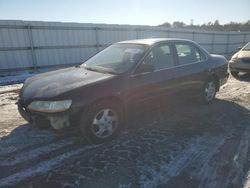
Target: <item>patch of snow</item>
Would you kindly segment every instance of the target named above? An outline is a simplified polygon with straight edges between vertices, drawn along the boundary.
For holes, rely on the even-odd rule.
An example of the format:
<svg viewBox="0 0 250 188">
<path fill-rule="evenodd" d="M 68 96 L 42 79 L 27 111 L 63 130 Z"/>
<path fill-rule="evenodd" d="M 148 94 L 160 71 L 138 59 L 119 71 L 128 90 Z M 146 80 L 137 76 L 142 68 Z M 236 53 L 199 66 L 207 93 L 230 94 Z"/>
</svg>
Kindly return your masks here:
<svg viewBox="0 0 250 188">
<path fill-rule="evenodd" d="M 35 75 L 37 73 L 23 73 L 23 74 L 8 76 L 0 77 L 0 86 L 8 85 L 13 84 L 21 83 L 25 81 L 28 78 Z"/>
</svg>

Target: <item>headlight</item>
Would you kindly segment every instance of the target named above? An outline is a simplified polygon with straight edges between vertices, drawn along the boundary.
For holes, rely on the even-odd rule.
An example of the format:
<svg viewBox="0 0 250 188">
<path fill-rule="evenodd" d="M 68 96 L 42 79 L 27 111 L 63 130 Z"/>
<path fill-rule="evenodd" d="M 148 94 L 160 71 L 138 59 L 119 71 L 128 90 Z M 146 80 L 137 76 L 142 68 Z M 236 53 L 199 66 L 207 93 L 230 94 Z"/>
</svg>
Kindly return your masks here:
<svg viewBox="0 0 250 188">
<path fill-rule="evenodd" d="M 236 58 L 234 58 L 230 60 L 229 63 L 234 63 L 238 62 L 238 59 Z"/>
<path fill-rule="evenodd" d="M 52 113 L 65 111 L 70 108 L 71 104 L 72 104 L 72 100 L 65 100 L 61 101 L 34 101 L 30 104 L 28 105 L 28 109 L 35 111 L 41 112 L 45 112 Z"/>
</svg>

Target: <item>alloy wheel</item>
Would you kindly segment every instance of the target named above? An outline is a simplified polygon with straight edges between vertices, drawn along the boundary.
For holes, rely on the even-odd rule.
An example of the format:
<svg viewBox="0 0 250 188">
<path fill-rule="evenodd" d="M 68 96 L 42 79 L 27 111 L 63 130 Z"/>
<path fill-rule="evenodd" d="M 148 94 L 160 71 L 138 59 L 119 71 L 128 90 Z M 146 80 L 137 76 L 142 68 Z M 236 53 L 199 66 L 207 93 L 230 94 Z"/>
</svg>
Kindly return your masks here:
<svg viewBox="0 0 250 188">
<path fill-rule="evenodd" d="M 206 85 L 204 93 L 205 100 L 208 102 L 212 101 L 215 95 L 216 91 L 216 87 L 214 82 L 213 81 L 209 81 Z"/>
<path fill-rule="evenodd" d="M 91 128 L 92 132 L 96 137 L 101 138 L 106 138 L 112 135 L 115 131 L 119 122 L 118 121 L 118 116 L 116 112 L 111 109 L 103 109 L 96 114 L 92 122 Z"/>
</svg>

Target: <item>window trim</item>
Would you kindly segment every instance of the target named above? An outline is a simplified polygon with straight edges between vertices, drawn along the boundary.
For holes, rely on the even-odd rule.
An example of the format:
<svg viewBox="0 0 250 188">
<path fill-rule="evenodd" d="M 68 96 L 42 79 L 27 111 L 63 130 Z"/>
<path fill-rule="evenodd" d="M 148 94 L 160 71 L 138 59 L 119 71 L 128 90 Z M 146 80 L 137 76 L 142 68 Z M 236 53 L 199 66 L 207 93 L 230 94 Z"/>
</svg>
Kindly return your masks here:
<svg viewBox="0 0 250 188">
<path fill-rule="evenodd" d="M 132 77 L 136 77 L 137 76 L 151 74 L 159 71 L 168 70 L 170 69 L 182 67 L 196 64 L 205 62 L 209 60 L 209 56 L 206 51 L 204 53 L 204 50 L 199 47 L 199 46 L 194 43 L 187 41 L 163 41 L 165 42 L 160 42 L 153 45 L 149 47 L 147 51 L 146 51 L 144 55 L 138 63 L 130 73 L 131 78 Z M 146 57 L 150 52 L 152 48 L 158 45 L 162 45 L 160 44 L 169 44 L 171 47 L 173 51 L 174 65 L 173 67 L 169 67 L 167 68 L 155 70 L 152 72 L 139 73 L 135 73 L 138 67 L 139 67 Z M 176 43 L 186 43 L 192 45 L 198 49 L 200 53 L 202 53 L 204 56 L 206 58 L 202 61 L 195 62 L 187 64 L 182 64 L 184 65 L 179 64 L 177 52 L 175 46 Z"/>
<path fill-rule="evenodd" d="M 131 77 L 135 77 L 141 75 L 145 75 L 150 74 L 164 70 L 168 70 L 172 69 L 186 66 L 191 65 L 197 64 L 202 62 L 195 62 L 193 63 L 181 65 L 175 65 L 175 66 L 163 69 L 154 70 L 153 72 L 147 72 L 135 74 L 131 74 Z"/>
</svg>

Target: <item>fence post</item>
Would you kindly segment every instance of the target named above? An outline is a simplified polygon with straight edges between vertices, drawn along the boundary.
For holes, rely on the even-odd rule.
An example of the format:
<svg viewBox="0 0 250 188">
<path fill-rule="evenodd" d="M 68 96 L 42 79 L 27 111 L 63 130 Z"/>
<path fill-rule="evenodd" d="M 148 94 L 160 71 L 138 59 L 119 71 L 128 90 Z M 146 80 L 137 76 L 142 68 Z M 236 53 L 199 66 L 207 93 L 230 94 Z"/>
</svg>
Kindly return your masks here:
<svg viewBox="0 0 250 188">
<path fill-rule="evenodd" d="M 37 61 L 35 53 L 34 46 L 32 31 L 31 25 L 29 24 L 28 26 L 27 24 L 27 28 L 29 43 L 31 51 L 32 61 L 35 72 L 37 69 Z"/>
<path fill-rule="evenodd" d="M 243 45 L 242 45 L 243 47 L 246 43 L 246 35 L 248 34 L 244 33 L 243 41 Z"/>
<path fill-rule="evenodd" d="M 215 40 L 214 42 L 215 38 L 215 33 L 213 31 L 212 36 L 212 40 L 211 49 L 211 53 L 214 53 L 214 44 Z"/>
<path fill-rule="evenodd" d="M 229 56 L 229 43 L 230 37 L 230 33 L 228 33 L 227 36 L 226 49 L 226 55 Z"/>
<path fill-rule="evenodd" d="M 195 31 L 193 31 L 192 34 L 192 39 L 194 42 L 195 36 Z"/>
<path fill-rule="evenodd" d="M 167 33 L 167 38 L 170 38 L 170 30 L 168 28 Z"/>
<path fill-rule="evenodd" d="M 135 31 L 136 31 L 136 39 L 139 39 L 139 29 L 137 27 Z"/>
<path fill-rule="evenodd" d="M 96 45 L 96 49 L 98 53 L 100 50 L 99 38 L 98 31 L 100 28 L 96 27 L 95 28 L 95 33 Z"/>
</svg>

